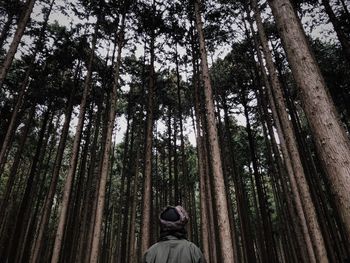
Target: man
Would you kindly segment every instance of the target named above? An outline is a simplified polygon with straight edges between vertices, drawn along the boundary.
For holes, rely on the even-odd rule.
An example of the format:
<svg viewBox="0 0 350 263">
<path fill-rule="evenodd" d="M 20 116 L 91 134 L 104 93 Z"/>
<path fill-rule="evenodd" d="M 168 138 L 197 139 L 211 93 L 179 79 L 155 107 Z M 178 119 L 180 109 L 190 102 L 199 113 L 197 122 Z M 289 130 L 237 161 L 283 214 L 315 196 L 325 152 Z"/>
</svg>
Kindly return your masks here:
<svg viewBox="0 0 350 263">
<path fill-rule="evenodd" d="M 160 225 L 160 237 L 159 241 L 147 250 L 144 256 L 143 263 L 205 263 L 204 256 L 198 247 L 187 239 L 187 233 L 185 226 L 189 218 L 187 213 L 182 206 L 178 206 L 174 207 L 168 206 L 161 213 L 159 217 Z"/>
</svg>

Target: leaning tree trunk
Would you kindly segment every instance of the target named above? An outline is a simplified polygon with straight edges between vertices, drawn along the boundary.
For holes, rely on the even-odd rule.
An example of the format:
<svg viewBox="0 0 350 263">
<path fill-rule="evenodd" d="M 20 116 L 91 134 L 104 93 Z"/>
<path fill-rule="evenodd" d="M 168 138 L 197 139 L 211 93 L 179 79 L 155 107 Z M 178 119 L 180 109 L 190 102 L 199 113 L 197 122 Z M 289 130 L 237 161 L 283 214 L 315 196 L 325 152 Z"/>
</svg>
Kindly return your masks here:
<svg viewBox="0 0 350 263">
<path fill-rule="evenodd" d="M 337 206 L 346 229 L 348 240 L 350 240 L 350 165 L 350 145 L 349 140 L 341 124 L 333 102 L 329 94 L 323 77 L 310 48 L 301 24 L 289 0 L 279 0 L 281 1 L 268 0 L 270 5 L 290 64 L 294 78 L 300 90 L 300 96 L 306 116 L 308 120 L 315 142 L 317 151 L 325 170 L 331 186 L 332 191 L 335 197 Z"/>
<path fill-rule="evenodd" d="M 230 221 L 228 215 L 228 210 L 226 196 L 227 198 L 225 187 L 220 151 L 216 122 L 213 98 L 211 83 L 210 81 L 206 50 L 200 10 L 199 8 L 200 4 L 200 0 L 195 1 L 196 25 L 199 36 L 199 40 L 201 59 L 202 75 L 204 84 L 205 102 L 207 116 L 209 143 L 213 173 L 213 177 L 216 211 L 217 209 L 217 216 L 219 232 L 220 248 L 223 263 L 234 263 L 234 254 L 232 242 L 232 238 L 230 228 Z"/>
<path fill-rule="evenodd" d="M 16 129 L 16 126 L 15 126 L 20 108 L 21 107 L 28 88 L 28 84 L 33 70 L 36 57 L 43 42 L 45 33 L 53 6 L 55 0 L 51 0 L 49 8 L 45 16 L 44 21 L 42 26 L 33 52 L 31 56 L 28 68 L 25 75 L 24 79 L 21 84 L 21 86 L 16 102 L 14 109 L 12 113 L 10 121 L 4 140 L 3 144 L 1 145 L 0 158 L 0 178 L 1 176 L 3 167 L 6 161 L 6 155 L 9 150 L 11 144 L 11 140 Z M 3 82 L 6 76 L 8 69 L 11 65 L 13 57 L 12 56 L 11 61 L 7 68 L 6 64 L 7 56 L 11 53 L 12 43 L 5 59 L 4 62 L 3 68 L 0 68 L 0 90 L 1 90 Z M 14 41 L 17 36 L 17 32 L 16 30 Z M 25 13 L 26 16 L 27 14 L 29 19 L 30 14 Z M 2 78 L 2 74 L 6 75 Z M 28 6 L 28 9 L 33 7 Z M 34 1 L 32 3 L 34 6 Z M 20 25 L 17 27 L 20 28 Z M 2 71 L 6 70 L 6 72 Z"/>
<path fill-rule="evenodd" d="M 284 162 L 285 168 L 290 180 L 290 187 L 292 191 L 292 195 L 294 202 L 297 217 L 293 218 L 294 228 L 296 232 L 298 243 L 301 248 L 306 246 L 309 258 L 304 258 L 305 262 L 309 261 L 311 262 L 315 262 L 315 256 L 308 228 L 306 222 L 299 193 L 292 166 L 290 156 L 288 152 L 285 138 L 282 129 L 277 111 L 276 105 L 272 94 L 271 87 L 270 83 L 264 67 L 261 67 L 261 71 L 262 75 L 266 88 L 272 114 L 280 141 L 281 150 L 284 158 Z M 259 42 L 255 34 L 253 34 L 254 43 L 256 48 L 258 60 L 260 65 L 264 64 L 259 46 Z M 290 215 L 293 215 L 294 209 L 291 207 L 286 190 L 288 186 L 282 177 L 282 186 L 285 191 L 287 200 L 288 208 Z M 303 235 L 303 239 L 299 234 L 299 224 Z M 254 29 L 250 20 L 249 20 L 251 29 Z"/>
<path fill-rule="evenodd" d="M 87 65 L 88 70 L 84 85 L 84 89 L 81 102 L 80 107 L 77 126 L 73 144 L 72 155 L 66 180 L 64 188 L 63 197 L 57 230 L 55 240 L 51 261 L 51 263 L 55 263 L 59 262 L 60 255 L 62 244 L 64 232 L 68 214 L 69 202 L 72 190 L 72 187 L 78 159 L 78 155 L 81 137 L 83 128 L 86 109 L 87 100 L 89 95 L 91 83 L 92 73 L 92 64 L 94 57 L 94 52 L 96 47 L 98 28 L 98 21 L 95 26 L 95 31 L 92 42 L 92 48 L 91 52 L 88 67 Z"/>
<path fill-rule="evenodd" d="M 35 0 L 27 0 L 26 5 L 25 11 L 20 20 L 11 44 L 10 45 L 9 49 L 4 59 L 4 61 L 0 69 L 0 90 L 2 89 L 3 83 L 14 58 L 16 52 L 20 42 L 23 36 L 26 26 L 28 22 L 34 6 L 35 2 Z"/>
<path fill-rule="evenodd" d="M 275 97 L 275 101 L 281 122 L 282 129 L 286 139 L 287 146 L 292 162 L 293 169 L 303 203 L 303 207 L 311 237 L 313 242 L 315 255 L 318 262 L 328 262 L 326 248 L 320 227 L 318 221 L 314 204 L 313 204 L 311 195 L 305 175 L 304 168 L 303 168 L 299 153 L 295 134 L 293 130 L 292 124 L 286 111 L 286 106 L 284 101 L 282 89 L 272 57 L 271 53 L 268 47 L 266 34 L 265 35 L 263 26 L 256 0 L 252 1 L 255 14 L 255 18 L 257 22 L 259 36 L 265 57 L 268 70 L 270 74 L 271 85 Z"/>
</svg>

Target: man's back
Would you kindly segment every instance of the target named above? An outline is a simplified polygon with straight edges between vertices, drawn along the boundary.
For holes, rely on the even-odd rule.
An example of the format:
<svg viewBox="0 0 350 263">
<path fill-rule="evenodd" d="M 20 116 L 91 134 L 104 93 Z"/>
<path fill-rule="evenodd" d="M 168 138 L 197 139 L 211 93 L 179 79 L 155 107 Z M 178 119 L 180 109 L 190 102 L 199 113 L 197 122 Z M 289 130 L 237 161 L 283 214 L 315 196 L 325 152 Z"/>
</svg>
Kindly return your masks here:
<svg viewBox="0 0 350 263">
<path fill-rule="evenodd" d="M 165 237 L 160 241 L 155 244 L 145 253 L 144 258 L 144 263 L 200 263 L 204 262 L 203 256 L 199 248 L 194 244 L 185 239 L 180 239 L 174 236 L 168 236 Z"/>
</svg>

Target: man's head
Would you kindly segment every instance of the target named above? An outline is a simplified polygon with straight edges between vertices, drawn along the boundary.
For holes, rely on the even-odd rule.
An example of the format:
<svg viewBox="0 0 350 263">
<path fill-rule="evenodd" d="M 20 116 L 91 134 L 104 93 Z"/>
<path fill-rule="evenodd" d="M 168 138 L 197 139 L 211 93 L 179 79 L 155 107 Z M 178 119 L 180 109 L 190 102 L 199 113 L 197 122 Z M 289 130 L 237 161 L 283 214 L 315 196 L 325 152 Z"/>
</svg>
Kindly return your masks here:
<svg viewBox="0 0 350 263">
<path fill-rule="evenodd" d="M 170 206 L 168 206 L 161 212 L 159 218 L 162 231 L 176 231 L 184 229 L 186 224 L 187 223 L 189 219 L 188 215 L 186 211 L 183 207 L 179 206 L 174 207 Z"/>
</svg>

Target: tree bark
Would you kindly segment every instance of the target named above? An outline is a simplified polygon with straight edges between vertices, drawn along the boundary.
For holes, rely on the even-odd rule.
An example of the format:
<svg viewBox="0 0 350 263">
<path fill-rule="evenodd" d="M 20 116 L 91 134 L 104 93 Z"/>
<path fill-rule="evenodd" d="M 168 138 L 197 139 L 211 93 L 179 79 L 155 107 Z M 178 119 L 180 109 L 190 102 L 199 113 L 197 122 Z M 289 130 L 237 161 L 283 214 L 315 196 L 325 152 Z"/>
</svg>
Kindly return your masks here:
<svg viewBox="0 0 350 263">
<path fill-rule="evenodd" d="M 198 75 L 196 71 L 195 58 L 195 54 L 194 50 L 192 50 L 193 77 L 194 93 L 195 101 L 196 131 L 197 154 L 198 162 L 198 169 L 200 189 L 200 202 L 201 234 L 202 246 L 204 257 L 208 263 L 210 258 L 209 241 L 209 235 L 208 228 L 209 230 L 208 209 L 206 199 L 207 198 L 205 180 L 204 154 L 203 149 L 203 142 L 201 133 L 200 112 L 199 100 L 198 96 L 199 94 L 199 90 Z M 194 43 L 192 43 L 192 49 L 194 48 Z"/>
<path fill-rule="evenodd" d="M 150 246 L 151 238 L 151 233 L 152 225 L 151 227 L 152 207 L 152 151 L 153 129 L 153 125 L 154 121 L 153 119 L 154 107 L 155 81 L 154 63 L 155 55 L 154 53 L 155 49 L 155 34 L 154 30 L 155 24 L 154 17 L 153 15 L 152 22 L 152 27 L 150 47 L 150 61 L 149 84 L 147 109 L 146 130 L 145 157 L 144 180 L 143 200 L 142 209 L 141 237 L 142 238 L 141 245 L 141 254 L 143 255 Z M 156 8 L 156 4 L 155 0 L 153 0 L 152 9 L 153 9 L 153 13 L 155 16 Z"/>
<path fill-rule="evenodd" d="M 260 37 L 261 43 L 265 57 L 268 70 L 270 74 L 271 86 L 273 89 L 273 93 L 275 97 L 275 101 L 281 122 L 282 129 L 285 136 L 288 150 L 292 161 L 292 165 L 298 186 L 299 191 L 303 202 L 303 206 L 308 226 L 314 247 L 314 251 L 318 262 L 328 262 L 327 257 L 327 253 L 320 226 L 319 225 L 315 208 L 312 199 L 309 187 L 305 176 L 305 172 L 302 164 L 293 127 L 286 111 L 286 106 L 284 100 L 281 84 L 278 79 L 277 71 L 273 62 L 271 53 L 268 47 L 267 40 L 258 8 L 256 0 L 252 1 L 258 28 L 258 32 Z"/>
<path fill-rule="evenodd" d="M 226 197 L 227 197 L 225 188 L 223 172 L 218 138 L 214 108 L 212 89 L 210 81 L 206 50 L 204 36 L 203 32 L 201 15 L 199 7 L 200 5 L 200 0 L 195 1 L 196 25 L 199 36 L 199 40 L 201 59 L 202 76 L 204 84 L 205 102 L 207 116 L 209 141 L 213 173 L 213 177 L 215 200 L 215 207 L 217 211 L 220 246 L 220 249 L 223 263 L 234 263 L 234 254 L 230 226 L 230 221 L 228 217 L 228 210 Z"/>
<path fill-rule="evenodd" d="M 300 91 L 300 96 L 306 116 L 310 125 L 311 130 L 315 140 L 316 148 L 330 183 L 332 191 L 335 197 L 337 206 L 346 229 L 348 240 L 350 240 L 350 192 L 347 190 L 350 189 L 350 145 L 349 140 L 339 120 L 338 114 L 328 92 L 324 79 L 311 51 L 300 21 L 297 17 L 289 0 L 268 0 L 272 10 L 291 68 L 294 78 Z"/>
</svg>

